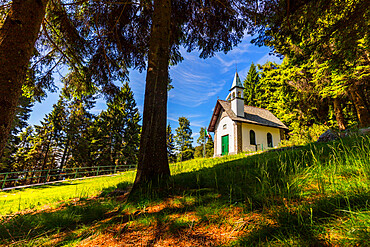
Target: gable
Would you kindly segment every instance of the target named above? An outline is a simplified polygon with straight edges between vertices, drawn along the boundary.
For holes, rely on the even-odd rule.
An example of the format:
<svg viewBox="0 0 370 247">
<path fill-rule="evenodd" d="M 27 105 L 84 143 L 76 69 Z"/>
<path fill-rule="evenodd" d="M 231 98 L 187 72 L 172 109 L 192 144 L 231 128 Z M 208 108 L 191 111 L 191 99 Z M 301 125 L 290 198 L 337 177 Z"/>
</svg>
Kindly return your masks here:
<svg viewBox="0 0 370 247">
<path fill-rule="evenodd" d="M 244 105 L 244 117 L 236 116 L 236 114 L 231 110 L 231 106 L 230 102 L 222 100 L 218 100 L 215 107 L 208 129 L 209 132 L 214 132 L 215 128 L 216 128 L 216 124 L 219 118 L 221 119 L 226 116 L 230 117 L 233 121 L 238 122 L 242 122 L 259 125 L 282 129 L 289 130 L 277 117 L 275 117 L 272 113 L 266 109 Z"/>
</svg>

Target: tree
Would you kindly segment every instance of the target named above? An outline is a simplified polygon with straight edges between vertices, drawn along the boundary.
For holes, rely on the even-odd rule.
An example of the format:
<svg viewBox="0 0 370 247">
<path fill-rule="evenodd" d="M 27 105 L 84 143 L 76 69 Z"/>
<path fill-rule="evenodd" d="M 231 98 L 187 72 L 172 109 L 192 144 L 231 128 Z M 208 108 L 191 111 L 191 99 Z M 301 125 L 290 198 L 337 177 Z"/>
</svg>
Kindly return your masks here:
<svg viewBox="0 0 370 247">
<path fill-rule="evenodd" d="M 69 141 L 70 151 L 70 157 L 68 158 L 68 162 L 65 162 L 66 166 L 71 167 L 88 167 L 94 165 L 94 161 L 91 150 L 92 146 L 91 144 L 93 139 L 94 133 L 91 132 L 90 129 L 93 124 L 93 120 L 94 116 L 88 111 L 94 106 L 96 100 L 91 96 L 86 96 L 81 98 L 72 98 L 69 104 L 70 113 L 68 121 L 67 137 Z"/>
<path fill-rule="evenodd" d="M 48 0 L 13 0 L 11 4 L 10 10 L 0 30 L 0 82 L 0 156 L 2 155 L 13 121 L 21 92 L 22 86 L 26 79 L 26 74 L 28 65 L 33 52 L 34 45 L 38 36 Z"/>
<path fill-rule="evenodd" d="M 8 171 L 16 170 L 20 166 L 14 166 L 15 162 L 15 157 L 18 147 L 22 142 L 20 134 L 28 125 L 27 121 L 28 121 L 33 103 L 32 99 L 26 96 L 22 95 L 19 101 L 19 105 L 17 106 L 16 113 L 12 126 L 8 140 L 4 149 L 3 154 L 0 158 L 0 170 L 6 169 Z"/>
<path fill-rule="evenodd" d="M 249 71 L 245 80 L 244 81 L 244 103 L 245 105 L 254 106 L 259 106 L 257 102 L 258 102 L 259 96 L 262 96 L 256 92 L 260 91 L 259 90 L 259 74 L 257 71 L 256 67 L 252 61 Z"/>
<path fill-rule="evenodd" d="M 125 83 L 118 94 L 112 99 L 107 101 L 107 110 L 100 113 L 95 120 L 94 125 L 98 128 L 95 128 L 97 134 L 94 137 L 94 145 L 98 145 L 99 164 L 108 163 L 107 165 L 137 164 L 137 159 L 139 143 L 140 129 L 139 120 L 140 122 L 140 116 L 131 90 L 127 82 Z"/>
<path fill-rule="evenodd" d="M 179 127 L 175 129 L 176 133 L 175 138 L 176 146 L 178 153 L 179 161 L 184 161 L 192 158 L 193 156 L 192 141 L 193 138 L 191 137 L 192 133 L 192 131 L 190 127 L 190 121 L 185 117 L 181 117 L 178 119 L 179 123 Z"/>
<path fill-rule="evenodd" d="M 214 143 L 212 138 L 210 138 L 212 137 L 208 138 L 206 145 L 206 158 L 213 157 L 214 153 Z"/>
<path fill-rule="evenodd" d="M 258 25 L 250 32 L 260 34 L 254 40 L 255 44 L 271 46 L 275 52 L 284 55 L 291 69 L 296 68 L 295 77 L 301 77 L 297 84 L 301 87 L 309 83 L 321 97 L 328 98 L 336 109 L 335 114 L 340 129 L 345 129 L 345 123 L 342 116 L 342 107 L 338 100 L 348 96 L 356 110 L 360 126 L 370 125 L 370 115 L 367 101 L 369 88 L 368 83 L 370 67 L 367 52 L 370 42 L 368 38 L 368 28 L 370 8 L 366 0 L 346 1 L 333 0 L 329 1 L 278 1 L 276 5 L 272 4 L 263 4 L 255 15 L 259 17 L 255 21 Z M 357 28 L 347 28 L 351 26 Z"/>
<path fill-rule="evenodd" d="M 170 124 L 168 124 L 167 127 L 166 131 L 167 135 L 167 152 L 168 158 L 171 163 L 176 161 L 176 156 L 174 152 L 175 148 L 174 137 Z"/>
<path fill-rule="evenodd" d="M 213 157 L 214 153 L 214 143 L 212 139 L 213 138 L 208 138 L 207 142 L 205 146 L 205 149 L 203 145 L 197 146 L 195 148 L 194 157 L 199 158 L 203 157 L 210 158 L 208 157 Z M 204 154 L 204 150 L 205 152 L 205 157 Z"/>
<path fill-rule="evenodd" d="M 50 10 L 46 16 L 43 28 L 43 35 L 42 44 L 47 44 L 52 55 L 59 58 L 62 64 L 66 64 L 71 70 L 72 77 L 66 80 L 77 94 L 94 93 L 94 86 L 100 86 L 103 92 L 114 94 L 116 88 L 112 82 L 118 78 L 127 75 L 127 67 L 143 69 L 148 61 L 142 132 L 138 171 L 135 185 L 160 178 L 170 176 L 166 151 L 166 124 L 168 71 L 169 61 L 176 63 L 182 59 L 179 51 L 180 45 L 184 45 L 189 52 L 197 47 L 201 51 L 200 56 L 204 58 L 211 56 L 217 51 L 228 51 L 239 42 L 243 36 L 246 25 L 246 21 L 239 15 L 243 5 L 250 4 L 240 0 L 206 1 L 207 2 L 157 0 L 153 2 L 141 1 L 137 3 L 129 1 L 113 0 L 106 4 L 91 0 L 86 1 L 72 1 L 65 4 L 61 1 L 51 1 Z M 51 77 L 49 69 L 47 76 Z"/>
<path fill-rule="evenodd" d="M 157 182 L 170 176 L 166 146 L 167 97 L 168 71 L 171 44 L 170 43 L 171 7 L 171 0 L 154 0 L 154 10 L 153 14 L 149 46 L 148 62 L 144 106 L 142 132 L 140 144 L 139 160 L 136 177 L 134 184 L 138 184 L 149 181 Z"/>
<path fill-rule="evenodd" d="M 187 46 L 189 52 L 197 46 L 201 52 L 200 56 L 204 58 L 213 55 L 215 51 L 228 51 L 242 38 L 245 26 L 245 22 L 238 16 L 239 6 L 239 1 L 211 1 L 203 2 L 193 1 L 189 2 L 162 0 L 156 0 L 154 3 L 154 9 L 150 37 L 144 108 L 143 121 L 143 127 L 141 139 L 138 170 L 135 185 L 149 181 L 158 181 L 159 178 L 165 178 L 170 175 L 168 163 L 165 150 L 167 99 L 168 68 L 170 56 L 174 61 L 179 61 L 179 53 L 178 49 L 180 44 Z"/>
<path fill-rule="evenodd" d="M 203 127 L 201 127 L 199 132 L 200 136 L 198 137 L 197 142 L 200 145 L 204 145 L 206 142 L 206 138 L 209 136 L 206 136 L 206 129 Z"/>
<path fill-rule="evenodd" d="M 193 155 L 196 157 L 209 157 L 213 156 L 213 143 L 212 139 L 210 135 L 204 127 L 201 127 L 200 131 L 200 135 L 197 140 L 197 143 L 201 145 L 197 147 L 196 146 L 195 151 L 196 153 Z M 212 147 L 209 145 L 211 145 L 210 142 L 212 143 Z M 210 150 L 211 148 L 212 150 L 212 151 Z M 210 154 L 211 151 L 211 156 Z"/>
</svg>

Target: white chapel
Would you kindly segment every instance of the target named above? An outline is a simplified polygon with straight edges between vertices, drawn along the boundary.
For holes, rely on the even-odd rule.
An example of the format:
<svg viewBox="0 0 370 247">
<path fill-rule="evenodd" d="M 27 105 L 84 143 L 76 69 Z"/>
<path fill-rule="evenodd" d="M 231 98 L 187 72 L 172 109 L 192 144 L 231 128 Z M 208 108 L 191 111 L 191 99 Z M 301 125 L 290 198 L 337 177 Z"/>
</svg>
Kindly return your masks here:
<svg viewBox="0 0 370 247">
<path fill-rule="evenodd" d="M 275 147 L 284 139 L 285 133 L 288 129 L 283 123 L 268 110 L 256 107 L 244 105 L 243 87 L 237 72 L 236 71 L 234 78 L 229 94 L 225 100 L 217 100 L 208 129 L 209 132 L 214 132 L 214 156 L 218 156 L 230 154 L 234 154 L 245 151 L 251 151 L 262 150 Z"/>
</svg>

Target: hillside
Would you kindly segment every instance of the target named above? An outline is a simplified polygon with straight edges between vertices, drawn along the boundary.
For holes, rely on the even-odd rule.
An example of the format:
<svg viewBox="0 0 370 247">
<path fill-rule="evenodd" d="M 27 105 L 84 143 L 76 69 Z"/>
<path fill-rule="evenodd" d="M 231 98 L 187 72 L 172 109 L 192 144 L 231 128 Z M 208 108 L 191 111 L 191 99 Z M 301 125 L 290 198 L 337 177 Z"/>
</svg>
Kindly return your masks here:
<svg viewBox="0 0 370 247">
<path fill-rule="evenodd" d="M 0 243 L 4 246 L 182 246 L 295 246 L 370 245 L 370 207 L 368 202 L 370 198 L 370 136 L 351 138 L 325 144 L 317 143 L 289 150 L 264 152 L 253 155 L 244 154 L 219 158 L 199 159 L 171 165 L 172 175 L 167 187 L 156 194 L 137 194 L 128 201 L 124 194 L 134 179 L 133 172 L 113 177 L 99 178 L 29 189 L 0 193 L 1 214 Z M 14 214 L 10 213 L 27 208 L 33 208 Z"/>
</svg>

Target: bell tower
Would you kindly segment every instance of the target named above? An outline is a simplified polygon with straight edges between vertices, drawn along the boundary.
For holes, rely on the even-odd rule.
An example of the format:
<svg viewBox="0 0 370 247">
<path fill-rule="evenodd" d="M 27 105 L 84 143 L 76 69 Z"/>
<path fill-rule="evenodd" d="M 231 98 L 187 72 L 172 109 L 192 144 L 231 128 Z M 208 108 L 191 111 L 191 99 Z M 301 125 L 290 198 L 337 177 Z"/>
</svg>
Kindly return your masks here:
<svg viewBox="0 0 370 247">
<path fill-rule="evenodd" d="M 231 103 L 231 108 L 234 113 L 239 117 L 244 117 L 244 98 L 243 91 L 244 87 L 243 87 L 240 79 L 237 72 L 236 71 L 234 78 L 230 91 L 230 93 L 228 99 Z"/>
</svg>

